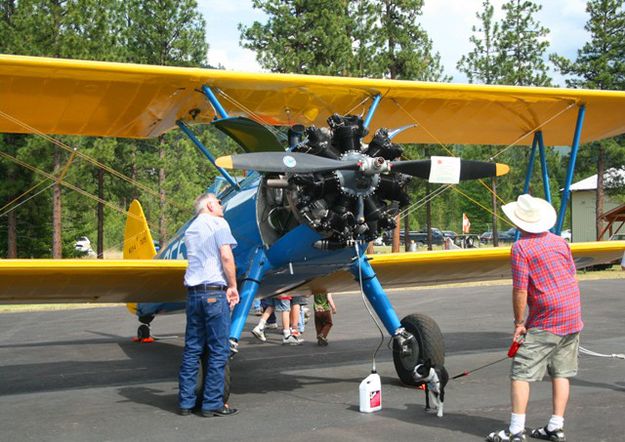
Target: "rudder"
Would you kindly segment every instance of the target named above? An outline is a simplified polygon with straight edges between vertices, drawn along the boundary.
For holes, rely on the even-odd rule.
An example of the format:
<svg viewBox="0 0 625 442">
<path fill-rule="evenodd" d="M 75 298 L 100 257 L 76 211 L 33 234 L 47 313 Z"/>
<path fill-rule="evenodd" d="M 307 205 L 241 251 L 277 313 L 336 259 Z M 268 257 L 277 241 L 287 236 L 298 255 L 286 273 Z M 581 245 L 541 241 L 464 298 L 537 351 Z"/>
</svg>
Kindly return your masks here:
<svg viewBox="0 0 625 442">
<path fill-rule="evenodd" d="M 156 251 L 146 218 L 139 201 L 133 200 L 129 208 L 125 227 L 123 257 L 125 259 L 151 259 L 156 255 Z"/>
</svg>

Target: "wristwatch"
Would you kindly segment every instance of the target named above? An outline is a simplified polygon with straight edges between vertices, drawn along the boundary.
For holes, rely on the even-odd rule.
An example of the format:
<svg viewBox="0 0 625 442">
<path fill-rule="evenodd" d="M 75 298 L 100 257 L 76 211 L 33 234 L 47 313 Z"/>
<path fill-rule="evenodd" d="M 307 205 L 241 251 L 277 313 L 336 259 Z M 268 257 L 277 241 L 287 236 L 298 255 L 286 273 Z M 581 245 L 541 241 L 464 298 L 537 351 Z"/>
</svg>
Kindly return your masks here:
<svg viewBox="0 0 625 442">
<path fill-rule="evenodd" d="M 513 321 L 515 326 L 519 326 L 524 324 L 525 322 L 525 320 L 523 320 L 517 321 L 516 319 L 514 320 Z"/>
</svg>

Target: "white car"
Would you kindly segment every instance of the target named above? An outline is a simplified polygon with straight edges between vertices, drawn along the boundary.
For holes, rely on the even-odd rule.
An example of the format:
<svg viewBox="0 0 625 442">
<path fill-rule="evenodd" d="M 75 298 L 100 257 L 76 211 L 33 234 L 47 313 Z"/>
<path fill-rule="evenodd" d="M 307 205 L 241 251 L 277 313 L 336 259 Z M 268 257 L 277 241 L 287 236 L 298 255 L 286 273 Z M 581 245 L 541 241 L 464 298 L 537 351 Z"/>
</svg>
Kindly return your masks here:
<svg viewBox="0 0 625 442">
<path fill-rule="evenodd" d="M 567 230 L 562 231 L 560 235 L 563 238 L 568 242 L 571 242 L 572 238 L 571 230 L 569 229 L 565 229 Z"/>
<path fill-rule="evenodd" d="M 377 246 L 381 246 L 384 245 L 383 236 L 380 236 L 373 240 L 373 245 Z"/>
<path fill-rule="evenodd" d="M 74 247 L 77 252 L 86 254 L 90 256 L 95 254 L 91 246 L 90 240 L 86 236 L 82 236 L 77 239 L 74 245 Z"/>
</svg>

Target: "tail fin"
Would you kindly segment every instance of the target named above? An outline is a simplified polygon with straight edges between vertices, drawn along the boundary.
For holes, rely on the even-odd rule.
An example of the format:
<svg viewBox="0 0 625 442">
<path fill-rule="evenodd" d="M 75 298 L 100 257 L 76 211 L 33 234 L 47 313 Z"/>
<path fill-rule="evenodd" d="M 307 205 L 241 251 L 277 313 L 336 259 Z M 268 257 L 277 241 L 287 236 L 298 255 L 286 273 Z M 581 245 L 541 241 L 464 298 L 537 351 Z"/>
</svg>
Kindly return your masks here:
<svg viewBox="0 0 625 442">
<path fill-rule="evenodd" d="M 137 200 L 133 200 L 128 211 L 128 217 L 126 221 L 124 240 L 123 259 L 151 259 L 157 254 L 154 246 L 153 241 L 144 213 L 140 204 Z"/>
</svg>

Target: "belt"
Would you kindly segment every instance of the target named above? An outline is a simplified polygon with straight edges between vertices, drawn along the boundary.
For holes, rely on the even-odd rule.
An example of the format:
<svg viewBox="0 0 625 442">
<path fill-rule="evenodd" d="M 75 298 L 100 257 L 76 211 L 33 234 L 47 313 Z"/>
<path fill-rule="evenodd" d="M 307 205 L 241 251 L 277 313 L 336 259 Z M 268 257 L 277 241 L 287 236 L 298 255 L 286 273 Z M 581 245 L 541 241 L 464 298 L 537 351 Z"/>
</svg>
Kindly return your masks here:
<svg viewBox="0 0 625 442">
<path fill-rule="evenodd" d="M 208 284 L 204 283 L 199 285 L 191 286 L 187 286 L 187 290 L 191 292 L 202 291 L 224 291 L 228 290 L 226 285 Z"/>
</svg>

